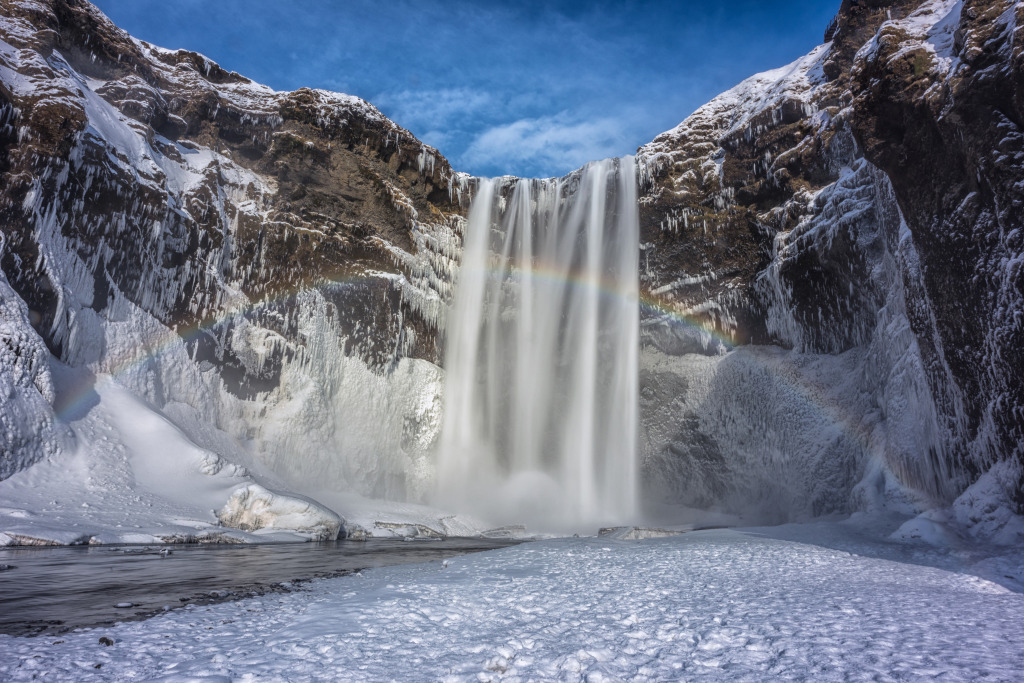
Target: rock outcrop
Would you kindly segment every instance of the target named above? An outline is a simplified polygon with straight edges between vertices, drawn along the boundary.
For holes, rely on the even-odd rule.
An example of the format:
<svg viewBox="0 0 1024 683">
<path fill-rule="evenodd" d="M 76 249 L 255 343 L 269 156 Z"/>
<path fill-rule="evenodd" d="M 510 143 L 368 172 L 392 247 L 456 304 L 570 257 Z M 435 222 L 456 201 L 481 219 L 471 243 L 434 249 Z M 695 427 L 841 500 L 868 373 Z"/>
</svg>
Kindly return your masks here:
<svg viewBox="0 0 1024 683">
<path fill-rule="evenodd" d="M 918 342 L 947 437 L 944 455 L 971 482 L 999 461 L 1013 462 L 1008 478 L 1018 511 L 1024 512 L 1024 285 L 1024 44 L 1024 7 L 1018 2 L 929 3 L 902 21 L 887 23 L 860 52 L 853 72 L 854 112 L 852 127 L 866 158 L 888 176 L 920 259 L 921 278 L 908 318 Z"/>
</svg>

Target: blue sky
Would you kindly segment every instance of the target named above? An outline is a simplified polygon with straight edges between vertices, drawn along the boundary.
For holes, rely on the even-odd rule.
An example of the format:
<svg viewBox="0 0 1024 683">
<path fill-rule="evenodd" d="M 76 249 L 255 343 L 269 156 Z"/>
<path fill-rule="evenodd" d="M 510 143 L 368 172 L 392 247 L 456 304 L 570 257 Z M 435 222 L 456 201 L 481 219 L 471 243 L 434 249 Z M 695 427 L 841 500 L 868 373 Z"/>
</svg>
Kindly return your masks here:
<svg viewBox="0 0 1024 683">
<path fill-rule="evenodd" d="M 820 43 L 827 24 L 838 9 L 839 0 L 774 1 L 764 0 L 645 2 L 472 2 L 455 0 L 93 0 L 108 16 L 135 36 L 169 49 L 185 48 L 201 52 L 228 68 L 281 91 L 314 86 L 364 97 L 424 141 L 438 148 L 458 169 L 478 175 L 558 176 L 593 159 L 629 154 L 661 132 L 675 126 L 701 104 L 750 75 L 791 62 Z"/>
</svg>

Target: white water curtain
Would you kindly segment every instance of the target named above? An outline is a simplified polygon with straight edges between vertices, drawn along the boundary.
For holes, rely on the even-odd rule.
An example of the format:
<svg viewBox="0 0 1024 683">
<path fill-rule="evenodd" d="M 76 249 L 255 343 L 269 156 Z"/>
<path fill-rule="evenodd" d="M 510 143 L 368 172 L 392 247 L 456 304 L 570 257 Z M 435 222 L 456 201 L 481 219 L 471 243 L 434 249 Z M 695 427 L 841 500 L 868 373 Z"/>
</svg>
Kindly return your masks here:
<svg viewBox="0 0 1024 683">
<path fill-rule="evenodd" d="M 455 297 L 447 328 L 445 410 L 438 456 L 438 506 L 478 515 L 497 524 L 525 523 L 538 530 L 562 531 L 633 520 L 637 505 L 638 223 L 635 167 L 633 157 L 593 162 L 565 180 L 482 180 L 469 213 Z"/>
</svg>

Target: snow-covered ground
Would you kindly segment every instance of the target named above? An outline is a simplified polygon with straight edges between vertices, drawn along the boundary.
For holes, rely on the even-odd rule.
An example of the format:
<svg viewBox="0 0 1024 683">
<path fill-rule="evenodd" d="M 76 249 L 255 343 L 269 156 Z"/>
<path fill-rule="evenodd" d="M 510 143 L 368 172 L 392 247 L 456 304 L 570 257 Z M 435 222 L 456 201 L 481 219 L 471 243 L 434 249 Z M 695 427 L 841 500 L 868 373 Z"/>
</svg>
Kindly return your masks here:
<svg viewBox="0 0 1024 683">
<path fill-rule="evenodd" d="M 175 611 L 144 621 L 44 638 L 0 637 L 0 679 L 14 681 L 38 678 L 189 681 L 557 680 L 967 680 L 1014 681 L 1024 668 L 1019 626 L 1024 622 L 1024 553 L 1018 550 L 992 555 L 977 549 L 945 548 L 875 540 L 863 531 L 867 524 L 860 520 L 740 530 L 711 530 L 645 541 L 574 538 L 547 540 L 435 563 L 368 570 L 359 575 L 315 582 L 308 591 Z"/>
</svg>

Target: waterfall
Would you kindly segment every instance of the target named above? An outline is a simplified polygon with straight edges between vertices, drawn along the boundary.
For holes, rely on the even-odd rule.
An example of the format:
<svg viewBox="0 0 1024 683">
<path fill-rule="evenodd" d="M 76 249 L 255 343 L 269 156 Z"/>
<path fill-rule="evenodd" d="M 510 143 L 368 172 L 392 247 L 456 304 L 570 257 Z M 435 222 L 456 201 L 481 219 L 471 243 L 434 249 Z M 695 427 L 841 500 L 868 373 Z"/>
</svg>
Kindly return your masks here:
<svg viewBox="0 0 1024 683">
<path fill-rule="evenodd" d="M 635 164 L 632 157 L 591 163 L 565 179 L 481 179 L 466 225 L 461 266 L 446 332 L 445 408 L 438 457 L 438 505 L 474 513 L 497 524 L 523 523 L 542 530 L 590 529 L 595 525 L 633 520 L 637 508 L 638 222 Z"/>
</svg>

